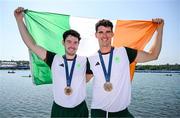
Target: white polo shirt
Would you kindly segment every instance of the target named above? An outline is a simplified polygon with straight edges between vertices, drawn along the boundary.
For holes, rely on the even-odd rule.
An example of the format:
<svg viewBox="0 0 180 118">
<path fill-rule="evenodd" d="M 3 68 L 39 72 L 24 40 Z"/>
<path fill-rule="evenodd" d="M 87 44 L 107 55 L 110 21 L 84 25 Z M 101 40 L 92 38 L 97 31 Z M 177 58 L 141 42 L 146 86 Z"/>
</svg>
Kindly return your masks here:
<svg viewBox="0 0 180 118">
<path fill-rule="evenodd" d="M 94 76 L 93 85 L 93 92 L 91 108 L 94 109 L 99 109 L 110 112 L 117 112 L 123 110 L 128 107 L 129 103 L 130 105 L 131 95 L 131 88 L 130 73 L 129 64 L 135 59 L 137 52 L 138 51 L 131 49 L 122 47 L 120 48 L 115 48 L 113 54 L 112 67 L 110 81 L 112 83 L 113 87 L 112 91 L 109 92 L 105 91 L 103 87 L 105 82 L 106 82 L 104 76 L 103 70 L 100 61 L 99 54 L 97 53 L 94 55 L 88 58 L 89 60 L 90 66 Z M 106 68 L 106 70 L 108 70 L 109 54 L 111 53 L 102 54 Z M 133 59 L 132 57 L 128 57 L 132 54 L 133 54 Z M 132 61 L 128 60 L 131 59 Z"/>
</svg>

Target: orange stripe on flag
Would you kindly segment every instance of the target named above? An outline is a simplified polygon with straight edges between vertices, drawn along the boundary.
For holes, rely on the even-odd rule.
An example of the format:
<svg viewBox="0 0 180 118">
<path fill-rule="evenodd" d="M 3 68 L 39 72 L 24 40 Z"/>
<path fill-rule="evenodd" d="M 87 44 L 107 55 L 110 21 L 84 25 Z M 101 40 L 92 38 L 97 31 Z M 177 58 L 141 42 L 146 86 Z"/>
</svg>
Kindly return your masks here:
<svg viewBox="0 0 180 118">
<path fill-rule="evenodd" d="M 139 50 L 143 50 L 148 42 L 149 42 L 152 37 L 154 33 L 157 28 L 158 25 L 154 23 L 151 22 L 153 21 L 148 21 L 130 20 L 118 20 L 115 27 L 115 32 L 113 42 L 113 46 L 118 47 L 123 46 L 128 47 Z M 134 72 L 135 70 L 136 62 L 134 62 L 130 64 L 130 69 L 131 81 L 133 78 Z"/>
</svg>

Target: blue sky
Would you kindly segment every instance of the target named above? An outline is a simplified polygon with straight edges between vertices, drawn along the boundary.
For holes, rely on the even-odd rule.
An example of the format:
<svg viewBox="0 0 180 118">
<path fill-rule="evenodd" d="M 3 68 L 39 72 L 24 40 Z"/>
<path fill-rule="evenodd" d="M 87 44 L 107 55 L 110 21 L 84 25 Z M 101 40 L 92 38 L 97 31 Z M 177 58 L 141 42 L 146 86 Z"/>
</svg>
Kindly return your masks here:
<svg viewBox="0 0 180 118">
<path fill-rule="evenodd" d="M 167 63 L 171 64 L 180 63 L 180 14 L 177 12 L 180 12 L 180 4 L 179 0 L 85 0 L 69 0 L 27 0 L 0 0 L 0 60 L 29 60 L 28 50 L 21 39 L 20 34 L 19 34 L 13 13 L 14 9 L 19 6 L 23 6 L 25 8 L 37 11 L 53 12 L 75 16 L 94 18 L 120 19 L 127 20 L 150 20 L 153 18 L 162 17 L 165 21 L 164 34 L 163 39 L 163 43 L 161 53 L 158 60 L 145 64 L 167 64 Z"/>
</svg>

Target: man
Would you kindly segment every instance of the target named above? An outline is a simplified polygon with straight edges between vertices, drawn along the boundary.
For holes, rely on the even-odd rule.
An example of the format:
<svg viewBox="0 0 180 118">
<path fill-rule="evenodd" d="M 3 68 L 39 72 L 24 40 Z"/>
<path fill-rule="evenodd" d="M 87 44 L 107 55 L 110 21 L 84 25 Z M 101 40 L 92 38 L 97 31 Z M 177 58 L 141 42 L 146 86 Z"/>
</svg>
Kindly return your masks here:
<svg viewBox="0 0 180 118">
<path fill-rule="evenodd" d="M 97 22 L 96 27 L 95 26 L 96 31 L 95 35 L 98 40 L 100 48 L 100 49 L 97 53 L 87 59 L 89 59 L 90 66 L 93 73 L 94 78 L 93 87 L 93 92 L 91 108 L 91 116 L 94 117 L 134 117 L 129 113 L 128 108 L 129 103 L 130 105 L 131 93 L 131 84 L 130 77 L 129 64 L 135 61 L 139 63 L 154 60 L 158 58 L 161 49 L 162 41 L 163 27 L 164 23 L 163 19 L 156 18 L 158 19 L 153 19 L 152 22 L 155 23 L 159 24 L 158 28 L 157 29 L 157 35 L 153 45 L 152 46 L 149 52 L 141 51 L 125 47 L 115 48 L 111 46 L 112 38 L 114 34 L 113 33 L 113 23 L 108 20 L 104 20 L 104 19 Z"/>
<path fill-rule="evenodd" d="M 77 32 L 73 30 L 69 30 L 63 33 L 63 40 L 62 42 L 64 46 L 65 50 L 65 55 L 61 56 L 46 50 L 43 48 L 37 45 L 33 42 L 33 39 L 27 30 L 27 29 L 23 21 L 23 14 L 24 8 L 20 7 L 14 11 L 14 13 L 20 33 L 23 40 L 26 45 L 31 51 L 35 53 L 43 60 L 48 64 L 51 69 L 52 73 L 53 83 L 53 90 L 54 102 L 52 107 L 51 116 L 52 117 L 88 117 L 88 109 L 85 101 L 86 93 L 86 80 L 85 78 L 87 73 L 89 69 L 88 68 L 87 58 L 76 55 L 76 52 L 78 48 L 80 39 L 80 34 Z"/>
</svg>

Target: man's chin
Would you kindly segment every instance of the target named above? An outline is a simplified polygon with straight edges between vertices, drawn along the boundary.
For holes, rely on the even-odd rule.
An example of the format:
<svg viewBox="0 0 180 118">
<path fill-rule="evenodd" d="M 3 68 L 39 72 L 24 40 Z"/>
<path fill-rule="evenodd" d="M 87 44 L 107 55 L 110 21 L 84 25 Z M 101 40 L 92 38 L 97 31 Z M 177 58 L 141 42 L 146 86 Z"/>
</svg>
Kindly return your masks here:
<svg viewBox="0 0 180 118">
<path fill-rule="evenodd" d="M 68 55 L 73 56 L 77 53 L 74 52 L 72 53 L 68 53 Z"/>
<path fill-rule="evenodd" d="M 103 44 L 102 47 L 107 47 L 105 48 L 112 46 L 108 44 Z"/>
</svg>

